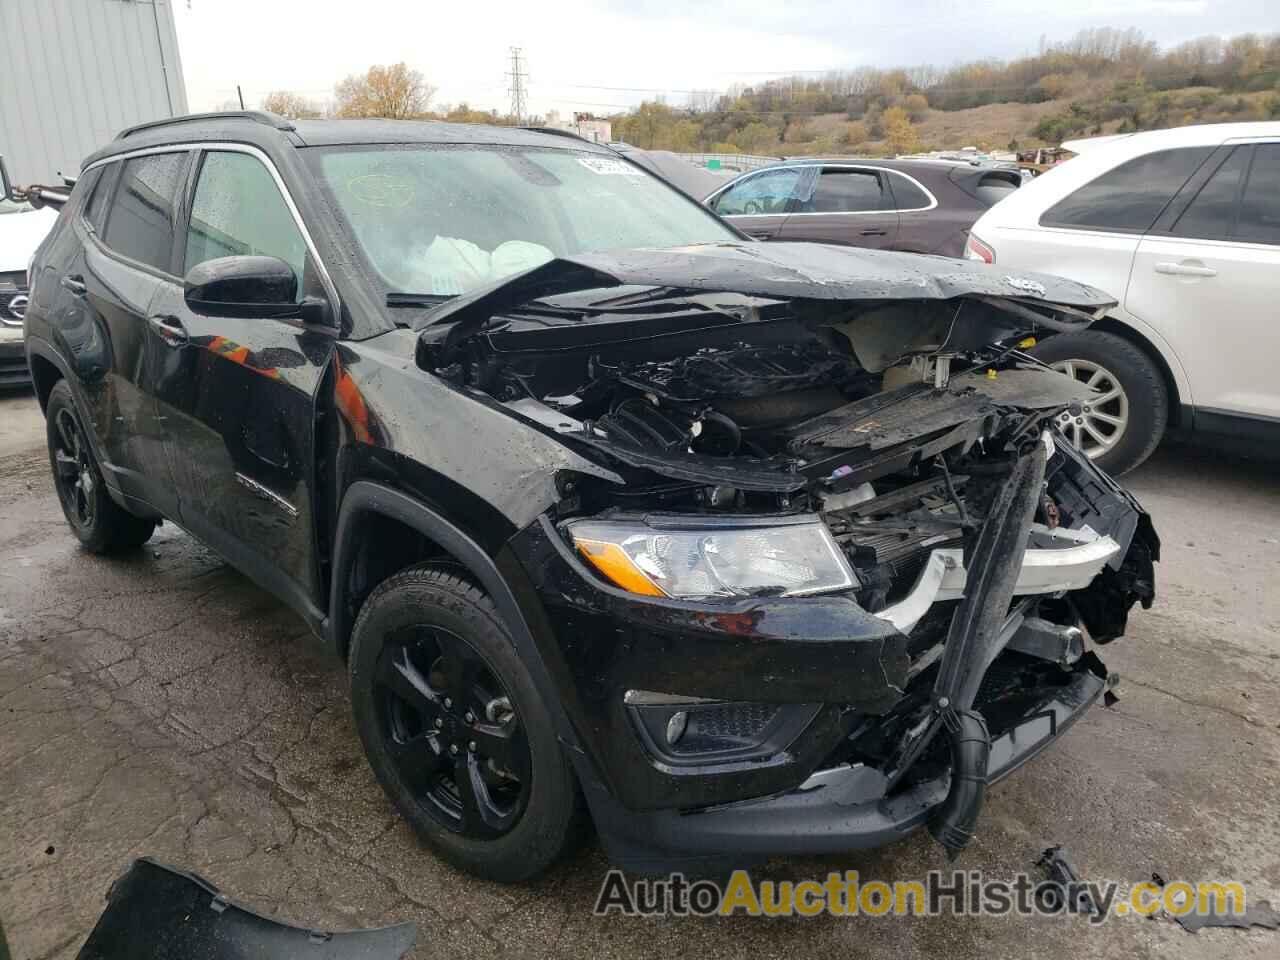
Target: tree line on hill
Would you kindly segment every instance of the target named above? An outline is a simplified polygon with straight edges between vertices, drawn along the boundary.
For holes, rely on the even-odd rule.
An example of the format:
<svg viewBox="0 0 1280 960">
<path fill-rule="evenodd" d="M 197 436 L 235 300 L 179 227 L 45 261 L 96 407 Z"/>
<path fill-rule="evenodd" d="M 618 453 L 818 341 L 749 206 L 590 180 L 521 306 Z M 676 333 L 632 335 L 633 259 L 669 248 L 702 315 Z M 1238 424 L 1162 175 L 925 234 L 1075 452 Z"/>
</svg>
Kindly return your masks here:
<svg viewBox="0 0 1280 960">
<path fill-rule="evenodd" d="M 1035 119 L 1012 133 L 1009 143 L 977 143 L 988 148 L 1016 148 L 1056 143 L 1073 136 L 1147 129 L 1196 122 L 1280 118 L 1280 34 L 1201 38 L 1164 50 L 1135 29 L 1096 28 L 1082 31 L 1064 43 L 1042 44 L 1037 54 L 1006 61 L 987 59 L 947 67 L 923 66 L 887 69 L 869 67 L 774 79 L 721 92 L 692 93 L 681 106 L 657 98 L 612 117 L 614 137 L 644 148 L 694 152 L 785 154 L 856 152 L 907 153 L 921 148 L 959 146 L 938 141 L 927 120 L 995 104 L 1040 104 Z M 331 104 L 321 105 L 289 91 L 274 91 L 263 100 L 263 107 L 294 118 L 321 116 L 441 119 L 459 122 L 514 123 L 511 117 L 462 104 L 432 109 L 436 91 L 420 72 L 402 63 L 374 67 L 338 82 Z"/>
</svg>

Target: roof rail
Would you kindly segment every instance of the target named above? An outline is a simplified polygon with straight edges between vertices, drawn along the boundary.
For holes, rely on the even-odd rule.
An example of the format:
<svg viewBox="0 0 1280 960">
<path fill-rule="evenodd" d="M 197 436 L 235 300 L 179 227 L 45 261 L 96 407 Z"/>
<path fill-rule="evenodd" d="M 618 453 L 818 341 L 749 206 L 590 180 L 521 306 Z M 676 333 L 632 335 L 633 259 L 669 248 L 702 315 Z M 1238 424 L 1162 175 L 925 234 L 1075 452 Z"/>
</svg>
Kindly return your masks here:
<svg viewBox="0 0 1280 960">
<path fill-rule="evenodd" d="M 140 123 L 124 129 L 117 135 L 116 140 L 123 139 L 140 132 L 175 124 L 208 120 L 231 119 L 247 120 L 269 126 L 282 131 L 292 131 L 296 129 L 292 121 L 273 113 L 259 110 L 245 110 L 241 111 L 222 111 L 188 114 Z"/>
</svg>

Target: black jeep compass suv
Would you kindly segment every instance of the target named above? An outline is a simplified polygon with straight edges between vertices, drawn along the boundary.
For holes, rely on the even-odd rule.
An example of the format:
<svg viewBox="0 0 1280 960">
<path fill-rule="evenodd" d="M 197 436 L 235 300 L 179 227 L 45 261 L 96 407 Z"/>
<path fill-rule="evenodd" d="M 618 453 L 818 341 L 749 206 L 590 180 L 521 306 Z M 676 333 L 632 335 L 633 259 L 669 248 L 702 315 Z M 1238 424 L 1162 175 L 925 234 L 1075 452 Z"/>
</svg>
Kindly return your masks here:
<svg viewBox="0 0 1280 960">
<path fill-rule="evenodd" d="M 544 870 L 590 817 L 613 860 L 635 869 L 720 868 L 777 853 L 835 851 L 887 842 L 924 823 L 954 853 L 970 840 L 987 788 L 1060 735 L 1108 686 L 1096 646 L 1120 637 L 1133 602 L 1151 603 L 1158 539 L 1138 503 L 1059 437 L 1056 422 L 1088 407 L 1093 391 L 1021 352 L 1036 338 L 1083 328 L 1110 303 L 1103 293 L 1069 281 L 929 257 L 810 244 L 760 245 L 606 147 L 522 129 L 379 121 L 286 121 L 266 113 L 196 115 L 130 129 L 90 158 L 33 267 L 25 351 L 47 421 L 52 476 L 71 529 L 92 552 L 138 547 L 163 518 L 180 525 L 290 605 L 349 669 L 354 716 L 372 767 L 393 803 L 445 859 L 483 876 L 514 881 Z"/>
</svg>

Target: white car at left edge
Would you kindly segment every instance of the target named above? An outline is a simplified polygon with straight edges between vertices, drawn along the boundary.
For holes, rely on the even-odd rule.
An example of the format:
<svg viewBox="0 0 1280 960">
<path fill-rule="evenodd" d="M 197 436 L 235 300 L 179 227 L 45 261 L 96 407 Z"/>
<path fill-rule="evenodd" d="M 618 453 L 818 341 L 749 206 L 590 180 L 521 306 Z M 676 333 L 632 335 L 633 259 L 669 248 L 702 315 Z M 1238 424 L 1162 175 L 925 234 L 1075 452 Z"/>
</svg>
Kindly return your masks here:
<svg viewBox="0 0 1280 960">
<path fill-rule="evenodd" d="M 47 207 L 40 209 L 0 196 L 0 390 L 27 385 L 30 381 L 24 347 L 23 319 L 28 298 L 27 268 L 36 251 L 51 230 L 59 211 Z"/>
</svg>

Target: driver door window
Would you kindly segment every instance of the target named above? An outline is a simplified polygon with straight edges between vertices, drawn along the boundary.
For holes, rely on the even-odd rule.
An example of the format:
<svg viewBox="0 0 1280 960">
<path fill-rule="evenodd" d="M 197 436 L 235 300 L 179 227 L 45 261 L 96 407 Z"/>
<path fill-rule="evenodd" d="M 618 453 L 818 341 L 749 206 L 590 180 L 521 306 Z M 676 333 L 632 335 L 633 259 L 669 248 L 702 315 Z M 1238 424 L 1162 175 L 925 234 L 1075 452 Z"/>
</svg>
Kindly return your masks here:
<svg viewBox="0 0 1280 960">
<path fill-rule="evenodd" d="M 766 172 L 744 180 L 729 189 L 715 200 L 715 210 L 723 216 L 783 215 L 788 211 L 788 205 L 795 193 L 801 174 L 799 168 Z"/>
<path fill-rule="evenodd" d="M 757 239 L 768 239 L 776 235 L 793 203 L 803 172 L 801 167 L 766 171 L 747 178 L 730 187 L 713 202 L 712 207 L 719 215 L 734 218 L 735 225 Z"/>
<path fill-rule="evenodd" d="M 304 292 L 305 241 L 270 172 L 256 157 L 239 152 L 211 152 L 205 155 L 195 192 L 187 235 L 184 272 L 201 263 L 215 258 L 238 255 L 259 255 L 276 257 L 291 265 L 298 281 L 297 295 L 300 302 Z"/>
</svg>

